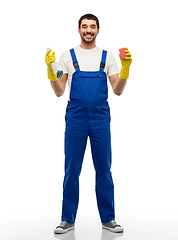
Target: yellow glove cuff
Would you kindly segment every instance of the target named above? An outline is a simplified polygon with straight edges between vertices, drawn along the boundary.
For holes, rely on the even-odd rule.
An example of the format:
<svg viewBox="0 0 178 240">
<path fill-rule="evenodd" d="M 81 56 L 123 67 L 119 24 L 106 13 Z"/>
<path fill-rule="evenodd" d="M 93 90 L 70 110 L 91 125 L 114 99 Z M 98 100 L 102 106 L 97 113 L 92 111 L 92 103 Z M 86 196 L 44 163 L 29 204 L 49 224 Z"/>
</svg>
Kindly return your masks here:
<svg viewBox="0 0 178 240">
<path fill-rule="evenodd" d="M 129 77 L 129 66 L 128 68 L 124 68 L 122 65 L 120 72 L 120 78 L 124 79 L 128 79 Z"/>
<path fill-rule="evenodd" d="M 47 71 L 48 79 L 52 81 L 56 81 L 57 79 L 56 75 L 55 74 L 52 69 L 53 68 L 47 67 Z"/>
</svg>

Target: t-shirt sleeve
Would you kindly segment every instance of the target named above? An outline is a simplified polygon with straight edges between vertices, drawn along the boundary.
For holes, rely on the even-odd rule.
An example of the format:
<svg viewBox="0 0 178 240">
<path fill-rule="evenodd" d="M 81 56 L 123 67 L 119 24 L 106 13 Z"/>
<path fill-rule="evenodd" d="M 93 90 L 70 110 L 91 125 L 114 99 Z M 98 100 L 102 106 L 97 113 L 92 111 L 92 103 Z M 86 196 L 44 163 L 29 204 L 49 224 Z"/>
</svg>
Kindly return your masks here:
<svg viewBox="0 0 178 240">
<path fill-rule="evenodd" d="M 106 66 L 107 76 L 109 77 L 116 74 L 120 74 L 118 73 L 120 72 L 116 61 L 114 55 L 110 52 L 106 53 L 108 54 L 107 57 L 106 62 Z"/>
<path fill-rule="evenodd" d="M 68 72 L 67 64 L 68 58 L 68 51 L 66 51 L 62 53 L 59 60 L 59 64 L 60 68 L 63 72 L 65 74 L 69 73 Z"/>
</svg>

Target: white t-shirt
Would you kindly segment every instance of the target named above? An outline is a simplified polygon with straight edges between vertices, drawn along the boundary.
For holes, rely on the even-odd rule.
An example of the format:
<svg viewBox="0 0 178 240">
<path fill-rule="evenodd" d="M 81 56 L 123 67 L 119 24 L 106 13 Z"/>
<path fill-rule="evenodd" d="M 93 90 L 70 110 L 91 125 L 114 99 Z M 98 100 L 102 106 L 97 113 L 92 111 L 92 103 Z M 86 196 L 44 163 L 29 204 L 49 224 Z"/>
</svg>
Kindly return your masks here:
<svg viewBox="0 0 178 240">
<path fill-rule="evenodd" d="M 79 66 L 80 70 L 83 71 L 99 71 L 102 56 L 102 52 L 103 50 L 98 47 L 92 48 L 94 49 L 84 49 L 79 46 L 78 46 L 74 48 L 74 49 Z M 72 57 L 71 56 L 70 51 L 65 51 L 61 54 L 59 62 L 60 67 L 61 71 L 62 69 L 64 74 L 68 74 L 68 79 L 69 93 L 70 93 L 72 74 L 76 71 L 73 65 Z M 109 77 L 115 74 L 119 74 L 119 70 L 113 54 L 111 52 L 107 52 L 106 64 L 104 70 L 106 73 L 108 77 Z"/>
</svg>

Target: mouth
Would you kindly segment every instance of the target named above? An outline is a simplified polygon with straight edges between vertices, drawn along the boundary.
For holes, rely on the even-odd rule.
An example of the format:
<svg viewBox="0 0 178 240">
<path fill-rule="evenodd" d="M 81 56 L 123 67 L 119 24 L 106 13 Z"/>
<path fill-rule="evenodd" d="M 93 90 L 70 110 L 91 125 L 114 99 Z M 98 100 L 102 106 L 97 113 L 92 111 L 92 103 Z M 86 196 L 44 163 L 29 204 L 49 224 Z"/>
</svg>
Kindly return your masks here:
<svg viewBox="0 0 178 240">
<path fill-rule="evenodd" d="M 90 32 L 86 32 L 81 35 L 82 40 L 86 43 L 91 43 L 95 40 L 96 36 L 94 33 Z"/>
<path fill-rule="evenodd" d="M 94 34 L 84 34 L 85 37 L 90 38 L 94 36 Z"/>
</svg>

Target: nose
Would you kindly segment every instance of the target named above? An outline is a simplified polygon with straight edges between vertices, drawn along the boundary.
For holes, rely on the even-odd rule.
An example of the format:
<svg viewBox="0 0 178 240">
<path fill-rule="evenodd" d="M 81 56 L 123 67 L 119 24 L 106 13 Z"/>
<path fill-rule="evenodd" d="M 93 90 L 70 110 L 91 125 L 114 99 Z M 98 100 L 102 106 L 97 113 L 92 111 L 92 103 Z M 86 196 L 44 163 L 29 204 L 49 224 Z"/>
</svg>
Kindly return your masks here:
<svg viewBox="0 0 178 240">
<path fill-rule="evenodd" d="M 87 32 L 91 32 L 91 27 L 89 26 L 88 25 Z"/>
</svg>

